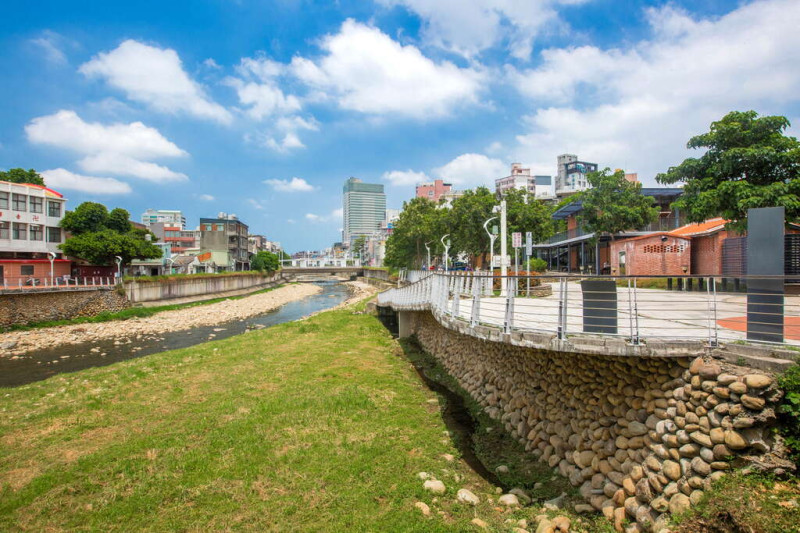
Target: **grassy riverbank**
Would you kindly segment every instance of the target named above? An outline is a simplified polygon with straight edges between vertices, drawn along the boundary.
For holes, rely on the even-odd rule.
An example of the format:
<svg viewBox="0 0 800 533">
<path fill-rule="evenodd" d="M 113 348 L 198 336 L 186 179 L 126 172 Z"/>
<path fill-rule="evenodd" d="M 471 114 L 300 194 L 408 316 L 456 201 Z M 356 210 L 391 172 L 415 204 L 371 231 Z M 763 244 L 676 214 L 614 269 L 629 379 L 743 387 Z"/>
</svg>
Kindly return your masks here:
<svg viewBox="0 0 800 533">
<path fill-rule="evenodd" d="M 505 519 L 531 519 L 532 510 L 503 511 L 487 500 L 495 490 L 459 460 L 449 461 L 445 454 L 459 455 L 442 422 L 437 397 L 422 385 L 397 344 L 375 318 L 342 310 L 228 339 L 109 366 L 55 377 L 43 382 L 0 391 L 0 530 L 202 530 L 449 531 L 475 528 L 469 523 L 476 515 L 498 530 L 508 530 Z M 430 472 L 447 485 L 447 495 L 436 497 L 425 491 L 417 472 Z M 465 486 L 482 498 L 477 508 L 455 503 L 455 492 Z M 418 500 L 431 506 L 431 517 L 424 517 L 414 505 Z"/>
</svg>

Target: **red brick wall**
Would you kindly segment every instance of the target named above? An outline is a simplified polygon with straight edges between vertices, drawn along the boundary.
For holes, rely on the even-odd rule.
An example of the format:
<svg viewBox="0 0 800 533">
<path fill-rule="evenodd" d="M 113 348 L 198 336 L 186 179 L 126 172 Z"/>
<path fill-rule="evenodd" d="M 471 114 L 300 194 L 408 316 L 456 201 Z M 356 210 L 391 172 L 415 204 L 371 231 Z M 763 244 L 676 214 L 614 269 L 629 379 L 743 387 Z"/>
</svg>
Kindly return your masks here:
<svg viewBox="0 0 800 533">
<path fill-rule="evenodd" d="M 20 279 L 24 282 L 31 277 L 39 279 L 50 277 L 50 264 L 48 260 L 24 261 L 11 261 L 1 260 L 0 264 L 3 268 L 3 279 L 5 279 L 7 284 L 13 285 L 17 285 Z M 57 277 L 70 274 L 71 268 L 71 261 L 57 261 L 54 262 L 54 276 Z M 32 275 L 21 275 L 21 267 L 24 265 L 28 266 L 32 265 L 34 270 Z M 0 285 L 2 284 L 2 280 L 0 280 Z"/>
<path fill-rule="evenodd" d="M 654 235 L 649 237 L 616 241 L 611 244 L 611 263 L 612 269 L 617 275 L 621 274 L 619 262 L 619 252 L 626 251 L 626 275 L 684 275 L 683 266 L 687 267 L 686 274 L 692 274 L 691 267 L 691 245 L 689 239 L 667 236 L 666 240 L 662 242 L 662 235 Z"/>
<path fill-rule="evenodd" d="M 692 238 L 692 274 L 703 275 L 722 275 L 722 243 L 728 236 L 726 231 L 721 231 L 712 235 Z"/>
</svg>

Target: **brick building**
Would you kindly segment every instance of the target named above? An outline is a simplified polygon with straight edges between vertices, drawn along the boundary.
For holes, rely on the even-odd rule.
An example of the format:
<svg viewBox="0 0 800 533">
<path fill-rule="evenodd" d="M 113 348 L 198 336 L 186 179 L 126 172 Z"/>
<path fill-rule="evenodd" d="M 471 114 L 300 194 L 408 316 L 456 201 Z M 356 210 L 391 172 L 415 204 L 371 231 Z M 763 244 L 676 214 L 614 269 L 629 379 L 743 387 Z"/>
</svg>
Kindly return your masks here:
<svg viewBox="0 0 800 533">
<path fill-rule="evenodd" d="M 691 274 L 692 242 L 690 237 L 677 236 L 672 233 L 660 232 L 611 242 L 609 247 L 610 251 L 609 256 L 612 275 L 672 275 L 677 276 Z"/>
<path fill-rule="evenodd" d="M 433 202 L 438 203 L 442 195 L 450 191 L 453 186 L 449 183 L 445 183 L 440 178 L 431 182 L 427 182 L 416 185 L 416 197 L 427 198 Z"/>
</svg>

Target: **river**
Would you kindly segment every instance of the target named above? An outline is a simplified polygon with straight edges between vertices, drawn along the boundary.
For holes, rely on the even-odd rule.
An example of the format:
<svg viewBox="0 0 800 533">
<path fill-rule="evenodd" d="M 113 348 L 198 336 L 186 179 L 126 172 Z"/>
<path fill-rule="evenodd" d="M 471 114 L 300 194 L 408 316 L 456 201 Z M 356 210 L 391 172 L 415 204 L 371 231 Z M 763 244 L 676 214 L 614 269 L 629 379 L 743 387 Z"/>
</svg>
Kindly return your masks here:
<svg viewBox="0 0 800 533">
<path fill-rule="evenodd" d="M 65 345 L 54 348 L 30 352 L 18 359 L 0 358 L 0 387 L 13 387 L 42 380 L 58 374 L 78 371 L 86 368 L 103 366 L 160 352 L 188 347 L 213 340 L 218 340 L 244 333 L 249 329 L 257 329 L 296 320 L 314 313 L 328 309 L 345 301 L 349 294 L 346 286 L 337 282 L 317 282 L 323 292 L 303 299 L 287 303 L 275 310 L 243 320 L 217 324 L 172 332 L 150 339 L 118 344 L 113 340 L 81 344 Z M 114 327 L 114 321 L 107 323 L 109 327 Z"/>
</svg>

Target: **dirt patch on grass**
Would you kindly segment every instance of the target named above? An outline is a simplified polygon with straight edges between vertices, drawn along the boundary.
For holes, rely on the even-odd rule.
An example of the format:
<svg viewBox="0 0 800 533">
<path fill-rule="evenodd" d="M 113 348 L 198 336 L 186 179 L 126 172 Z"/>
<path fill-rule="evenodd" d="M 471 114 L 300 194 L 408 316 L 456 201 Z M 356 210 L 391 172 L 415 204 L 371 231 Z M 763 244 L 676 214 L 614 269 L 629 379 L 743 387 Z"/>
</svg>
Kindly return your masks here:
<svg viewBox="0 0 800 533">
<path fill-rule="evenodd" d="M 0 487 L 7 485 L 13 490 L 16 491 L 21 489 L 28 485 L 31 481 L 41 473 L 41 467 L 37 464 L 33 464 L 29 467 L 19 468 L 0 473 Z"/>
</svg>

